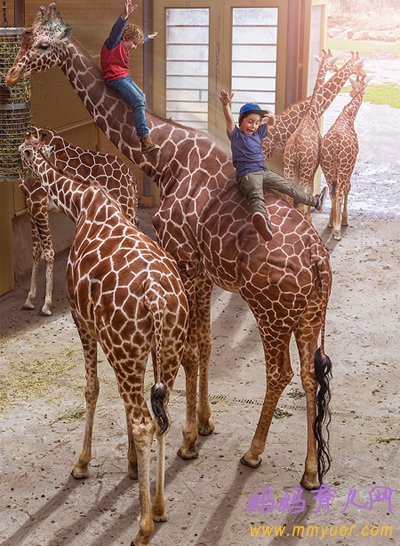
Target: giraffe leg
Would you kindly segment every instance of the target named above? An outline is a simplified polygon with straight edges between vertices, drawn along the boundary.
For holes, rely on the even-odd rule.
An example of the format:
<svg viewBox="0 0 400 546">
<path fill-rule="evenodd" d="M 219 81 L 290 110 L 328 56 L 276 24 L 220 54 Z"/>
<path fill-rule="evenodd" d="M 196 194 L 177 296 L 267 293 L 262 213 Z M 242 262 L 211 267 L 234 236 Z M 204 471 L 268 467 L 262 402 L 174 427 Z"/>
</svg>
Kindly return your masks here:
<svg viewBox="0 0 400 546">
<path fill-rule="evenodd" d="M 178 455 L 185 460 L 196 458 L 198 457 L 198 452 L 195 443 L 198 436 L 198 432 L 196 416 L 197 396 L 198 357 L 197 346 L 197 338 L 194 331 L 189 326 L 189 330 L 188 334 L 182 363 L 185 371 L 186 395 L 186 420 L 185 424 L 182 428 L 182 443 L 178 451 Z"/>
<path fill-rule="evenodd" d="M 350 189 L 350 184 L 347 185 L 349 186 L 345 189 L 344 196 L 344 200 L 342 217 L 341 224 L 344 228 L 348 226 L 348 196 Z"/>
<path fill-rule="evenodd" d="M 150 486 L 150 464 L 151 450 L 155 428 L 154 424 L 149 413 L 144 397 L 142 386 L 141 392 L 138 396 L 137 392 L 130 394 L 126 393 L 122 393 L 124 398 L 127 402 L 128 408 L 128 412 L 131 416 L 131 426 L 137 454 L 140 509 L 140 517 L 139 530 L 135 538 L 132 543 L 135 546 L 144 546 L 150 544 L 150 538 L 154 531 L 154 523 L 151 503 Z"/>
<path fill-rule="evenodd" d="M 333 239 L 337 240 L 337 241 L 341 240 L 342 210 L 342 196 L 340 192 L 339 194 L 339 190 L 337 187 L 336 196 L 332 203 L 333 215 L 333 229 L 332 233 Z"/>
<path fill-rule="evenodd" d="M 157 473 L 156 490 L 152 508 L 153 521 L 164 522 L 168 520 L 168 516 L 165 505 L 165 497 L 164 493 L 165 485 L 165 446 L 166 432 L 158 436 L 157 441 Z"/>
<path fill-rule="evenodd" d="M 214 428 L 214 424 L 211 419 L 211 410 L 209 402 L 208 385 L 208 375 L 212 344 L 211 343 L 211 303 L 212 283 L 205 279 L 197 288 L 198 329 L 199 365 L 199 398 L 197 412 L 198 432 L 202 435 L 207 435 L 213 432 Z"/>
<path fill-rule="evenodd" d="M 138 471 L 137 454 L 132 431 L 131 420 L 130 415 L 126 412 L 127 429 L 128 437 L 128 474 L 130 478 L 137 480 L 138 476 Z"/>
<path fill-rule="evenodd" d="M 86 385 L 85 389 L 86 407 L 86 413 L 85 428 L 82 451 L 75 463 L 72 473 L 73 477 L 79 479 L 88 477 L 88 465 L 91 459 L 91 453 L 93 426 L 94 416 L 99 390 L 99 384 L 97 374 L 97 344 L 96 339 L 90 336 L 79 323 L 75 318 L 78 329 L 84 353 L 85 363 L 85 367 Z"/>
<path fill-rule="evenodd" d="M 267 334 L 260 329 L 260 333 L 263 341 L 266 364 L 266 376 L 267 388 L 261 413 L 258 424 L 249 449 L 241 459 L 241 463 L 247 466 L 254 468 L 258 467 L 262 460 L 260 456 L 264 452 L 267 437 L 270 426 L 276 407 L 278 401 L 283 391 L 293 377 L 293 372 L 291 368 L 289 350 L 290 334 L 286 334 L 286 339 L 278 344 L 276 337 L 272 331 Z"/>
<path fill-rule="evenodd" d="M 44 249 L 43 256 L 44 260 L 46 264 L 46 278 L 45 299 L 44 304 L 39 314 L 45 316 L 51 316 L 52 314 L 51 308 L 52 304 L 53 284 L 54 255 L 54 250 L 51 244 L 50 248 Z"/>
<path fill-rule="evenodd" d="M 307 419 L 307 453 L 305 463 L 305 470 L 301 480 L 301 486 L 308 490 L 318 489 L 320 485 L 317 444 L 314 429 L 316 418 L 317 399 L 318 383 L 316 377 L 316 373 L 315 354 L 317 349 L 318 339 L 321 327 L 320 302 L 318 297 L 308 308 L 302 316 L 294 332 L 300 357 L 301 377 L 302 385 L 306 395 Z"/>
<path fill-rule="evenodd" d="M 33 299 L 36 295 L 36 290 L 38 274 L 38 270 L 41 254 L 46 262 L 46 278 L 45 301 L 39 314 L 45 316 L 52 316 L 51 308 L 52 304 L 53 280 L 54 252 L 52 243 L 48 213 L 48 201 L 46 192 L 40 187 L 33 186 L 34 191 L 27 200 L 27 205 L 29 213 L 32 230 L 33 245 L 34 249 L 33 258 L 33 265 L 30 292 L 23 308 L 28 309 L 33 309 Z M 39 244 L 40 248 L 40 253 L 38 257 L 38 250 L 34 248 Z M 25 195 L 27 190 L 25 189 Z"/>
<path fill-rule="evenodd" d="M 162 380 L 167 388 L 167 393 L 165 401 L 165 410 L 168 416 L 169 423 L 171 423 L 167 407 L 170 395 L 172 391 L 176 376 L 180 366 L 182 349 L 186 338 L 186 329 L 183 324 L 174 328 L 174 334 L 166 337 L 174 339 L 175 346 L 163 354 L 162 363 Z M 157 477 L 156 490 L 152 510 L 154 521 L 167 521 L 168 517 L 165 505 L 164 485 L 165 479 L 165 443 L 167 431 L 160 435 L 158 430 L 157 438 L 158 442 L 157 473 Z"/>
<path fill-rule="evenodd" d="M 40 240 L 39 235 L 37 231 L 36 226 L 32 217 L 30 217 L 32 230 L 32 252 L 33 262 L 31 275 L 30 288 L 25 302 L 22 307 L 23 310 L 32 310 L 35 308 L 34 303 L 35 297 L 36 299 L 39 268 L 40 261 L 42 252 Z"/>
<path fill-rule="evenodd" d="M 184 459 L 192 459 L 198 457 L 198 452 L 195 446 L 198 434 L 196 414 L 197 398 L 197 381 L 199 362 L 198 333 L 198 322 L 197 303 L 195 283 L 195 279 L 191 276 L 182 267 L 181 275 L 189 305 L 189 316 L 188 329 L 185 347 L 182 362 L 185 371 L 186 391 L 186 422 L 182 429 L 183 438 L 182 443 L 178 451 L 178 455 Z"/>
</svg>

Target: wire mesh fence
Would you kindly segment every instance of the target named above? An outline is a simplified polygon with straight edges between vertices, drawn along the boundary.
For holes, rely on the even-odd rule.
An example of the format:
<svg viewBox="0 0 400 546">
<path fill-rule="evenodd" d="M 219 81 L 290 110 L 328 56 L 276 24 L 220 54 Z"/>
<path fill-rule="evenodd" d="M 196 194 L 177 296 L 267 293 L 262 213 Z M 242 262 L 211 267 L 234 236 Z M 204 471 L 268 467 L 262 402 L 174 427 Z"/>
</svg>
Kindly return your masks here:
<svg viewBox="0 0 400 546">
<path fill-rule="evenodd" d="M 24 141 L 27 130 L 31 122 L 30 113 L 30 101 L 31 95 L 30 82 L 29 78 L 24 78 L 14 86 L 8 87 L 5 83 L 5 77 L 15 58 L 20 47 L 20 37 L 24 29 L 8 27 L 0 29 L 0 181 L 4 181 L 16 179 L 21 175 L 21 162 L 18 147 Z"/>
</svg>

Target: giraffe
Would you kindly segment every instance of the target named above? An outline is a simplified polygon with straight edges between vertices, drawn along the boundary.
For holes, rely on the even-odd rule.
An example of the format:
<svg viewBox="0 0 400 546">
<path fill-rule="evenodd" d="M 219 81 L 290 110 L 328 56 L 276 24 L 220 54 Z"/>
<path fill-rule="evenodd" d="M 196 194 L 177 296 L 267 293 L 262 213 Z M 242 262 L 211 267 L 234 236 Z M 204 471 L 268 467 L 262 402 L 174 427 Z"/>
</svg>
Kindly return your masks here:
<svg viewBox="0 0 400 546">
<path fill-rule="evenodd" d="M 363 77 L 356 80 L 350 79 L 352 89 L 350 93 L 351 100 L 344 108 L 334 123 L 322 139 L 320 163 L 328 185 L 332 204 L 328 227 L 333 228 L 333 237 L 336 241 L 341 239 L 341 226 L 348 226 L 347 202 L 351 186 L 351 178 L 359 150 L 358 140 L 354 125 L 355 118 L 362 103 L 366 88 L 369 82 L 368 78 Z"/>
<path fill-rule="evenodd" d="M 120 394 L 124 402 L 128 428 L 128 466 L 131 477 L 138 478 L 141 516 L 137 535 L 132 543 L 136 546 L 148 545 L 154 529 L 154 521 L 167 521 L 164 493 L 164 463 L 165 433 L 170 424 L 167 408 L 168 399 L 178 370 L 186 336 L 188 304 L 176 264 L 158 245 L 134 226 L 121 211 L 120 206 L 100 184 L 87 185 L 57 173 L 47 159 L 54 153 L 52 147 L 28 140 L 20 146 L 23 163 L 35 173 L 44 189 L 62 211 L 76 223 L 76 234 L 69 253 L 67 268 L 67 294 L 73 317 L 81 339 L 85 361 L 86 389 L 86 422 L 82 450 L 73 468 L 72 475 L 77 479 L 87 477 L 90 459 L 94 413 L 99 391 L 97 372 L 97 343 L 98 341 L 115 373 Z M 154 368 L 155 382 L 151 391 L 151 402 L 155 420 L 151 417 L 144 396 L 144 378 L 148 355 L 154 342 Z M 152 507 L 150 496 L 150 451 L 156 429 L 158 433 L 157 487 Z"/>
<path fill-rule="evenodd" d="M 319 97 L 323 92 L 323 84 L 327 71 L 333 69 L 336 58 L 332 56 L 331 51 L 327 52 L 323 51 L 319 64 L 319 68 L 313 92 L 308 109 L 297 128 L 287 141 L 284 153 L 284 174 L 285 178 L 294 180 L 309 194 L 313 194 L 314 176 L 319 164 L 319 158 L 321 142 L 321 137 L 318 125 L 318 120 L 321 114 L 321 110 Z M 310 222 L 312 221 L 310 207 L 294 203 L 301 211 L 306 210 L 306 216 Z"/>
<path fill-rule="evenodd" d="M 311 95 L 305 99 L 297 102 L 290 106 L 281 113 L 276 115 L 274 125 L 269 127 L 268 133 L 266 137 L 263 141 L 263 152 L 266 162 L 271 158 L 275 151 L 283 151 L 286 145 L 287 141 L 297 128 L 309 106 L 311 99 Z M 363 59 L 360 59 L 359 54 L 353 52 L 350 57 L 334 74 L 328 81 L 324 83 L 320 99 L 321 114 L 326 111 L 351 75 L 358 77 L 366 76 L 363 67 Z"/>
<path fill-rule="evenodd" d="M 103 185 L 120 204 L 131 222 L 135 223 L 137 204 L 137 188 L 135 180 L 126 164 L 118 157 L 113 155 L 96 153 L 71 144 L 66 141 L 57 133 L 48 129 L 42 129 L 31 126 L 30 131 L 32 135 L 37 134 L 41 131 L 46 137 L 46 142 L 55 148 L 54 156 L 56 163 L 55 168 L 61 173 L 70 174 L 83 183 L 89 184 L 90 180 L 94 180 Z M 54 251 L 51 236 L 48 214 L 50 209 L 47 194 L 38 181 L 21 179 L 19 181 L 19 186 L 25 197 L 32 230 L 32 250 L 33 262 L 29 292 L 22 308 L 27 311 L 35 308 L 34 301 L 36 297 L 40 261 L 42 256 L 46 264 L 46 277 L 45 300 L 39 314 L 45 316 L 51 316 L 53 284 Z"/>
<path fill-rule="evenodd" d="M 161 145 L 160 150 L 152 154 L 151 161 L 141 153 L 139 141 L 132 129 L 133 125 L 132 112 L 126 102 L 104 84 L 98 66 L 78 42 L 69 38 L 71 31 L 58 12 L 54 3 L 40 10 L 32 26 L 23 36 L 20 50 L 7 76 L 7 84 L 13 84 L 26 74 L 58 66 L 62 69 L 100 128 L 120 150 L 159 185 L 161 205 L 153 219 L 158 241 L 177 261 L 189 304 L 188 336 L 182 361 L 186 378 L 186 419 L 179 454 L 184 460 L 198 457 L 196 442 L 198 434 L 210 434 L 214 429 L 208 395 L 208 370 L 211 350 L 210 319 L 212 285 L 216 284 L 226 290 L 240 293 L 254 316 L 260 333 L 264 354 L 266 373 L 266 391 L 259 421 L 250 446 L 241 459 L 242 464 L 255 468 L 259 466 L 276 405 L 284 389 L 293 377 L 289 349 L 290 339 L 294 334 L 300 355 L 300 373 L 307 404 L 307 454 L 301 484 L 307 489 L 317 489 L 331 464 L 326 430 L 329 420 L 330 378 L 331 362 L 324 350 L 325 321 L 332 280 L 329 254 L 313 226 L 293 207 L 268 191 L 265 196 L 267 208 L 274 231 L 274 238 L 267 244 L 259 238 L 250 221 L 250 211 L 235 182 L 235 171 L 229 156 L 204 134 L 148 112 L 147 119 L 153 141 Z M 200 390 L 197 405 L 197 382 Z M 320 333 L 322 342 L 317 350 Z"/>
</svg>

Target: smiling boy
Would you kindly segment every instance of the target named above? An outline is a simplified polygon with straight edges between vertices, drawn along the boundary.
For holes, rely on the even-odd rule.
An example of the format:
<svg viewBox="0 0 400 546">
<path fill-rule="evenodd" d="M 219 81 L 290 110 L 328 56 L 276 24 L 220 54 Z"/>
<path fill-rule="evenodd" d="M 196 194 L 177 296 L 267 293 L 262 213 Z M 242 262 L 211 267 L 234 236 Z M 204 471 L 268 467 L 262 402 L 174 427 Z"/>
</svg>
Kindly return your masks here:
<svg viewBox="0 0 400 546">
<path fill-rule="evenodd" d="M 232 156 L 233 163 L 236 169 L 237 183 L 242 194 L 246 196 L 249 201 L 252 211 L 252 222 L 255 229 L 265 241 L 271 240 L 273 234 L 264 200 L 264 186 L 271 188 L 292 197 L 295 203 L 302 203 L 313 207 L 322 212 L 327 190 L 325 186 L 321 193 L 315 196 L 307 194 L 294 182 L 288 180 L 269 170 L 265 163 L 262 151 L 262 140 L 266 137 L 268 130 L 268 125 L 274 125 L 274 114 L 266 110 L 262 110 L 259 105 L 252 103 L 246 103 L 240 108 L 238 126 L 236 126 L 230 106 L 234 93 L 230 94 L 222 89 L 219 96 L 223 108 L 228 136 L 231 142 Z"/>
</svg>

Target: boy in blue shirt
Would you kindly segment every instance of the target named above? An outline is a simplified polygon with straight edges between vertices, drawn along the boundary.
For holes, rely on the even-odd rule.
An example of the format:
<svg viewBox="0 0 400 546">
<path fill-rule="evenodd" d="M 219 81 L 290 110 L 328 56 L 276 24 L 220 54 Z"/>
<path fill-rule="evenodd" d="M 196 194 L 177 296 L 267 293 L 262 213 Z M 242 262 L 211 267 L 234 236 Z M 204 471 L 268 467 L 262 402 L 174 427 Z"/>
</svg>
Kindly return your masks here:
<svg viewBox="0 0 400 546">
<path fill-rule="evenodd" d="M 262 140 L 266 137 L 268 130 L 267 125 L 274 125 L 274 116 L 271 112 L 261 109 L 257 104 L 247 103 L 240 108 L 238 126 L 236 126 L 231 110 L 230 104 L 234 94 L 222 90 L 219 95 L 223 108 L 228 136 L 231 142 L 232 158 L 237 174 L 237 181 L 240 191 L 246 196 L 250 203 L 252 211 L 252 222 L 257 232 L 268 242 L 272 237 L 272 227 L 265 207 L 263 186 L 265 186 L 285 194 L 293 198 L 295 203 L 301 203 L 313 207 L 322 212 L 327 190 L 325 186 L 319 195 L 313 196 L 306 193 L 294 182 L 290 181 L 271 171 L 266 166 L 262 151 Z"/>
<path fill-rule="evenodd" d="M 142 43 L 154 38 L 157 34 L 144 35 L 140 27 L 133 24 L 127 24 L 128 17 L 134 10 L 138 4 L 133 5 L 132 0 L 125 0 L 122 15 L 118 18 L 102 48 L 100 58 L 103 78 L 108 86 L 116 90 L 122 97 L 126 99 L 131 106 L 133 111 L 135 128 L 141 143 L 141 147 L 142 153 L 149 153 L 159 149 L 158 145 L 152 142 L 147 126 L 145 113 L 146 105 L 145 95 L 141 90 L 132 80 L 129 75 L 129 60 L 131 50 L 135 49 Z"/>
</svg>

